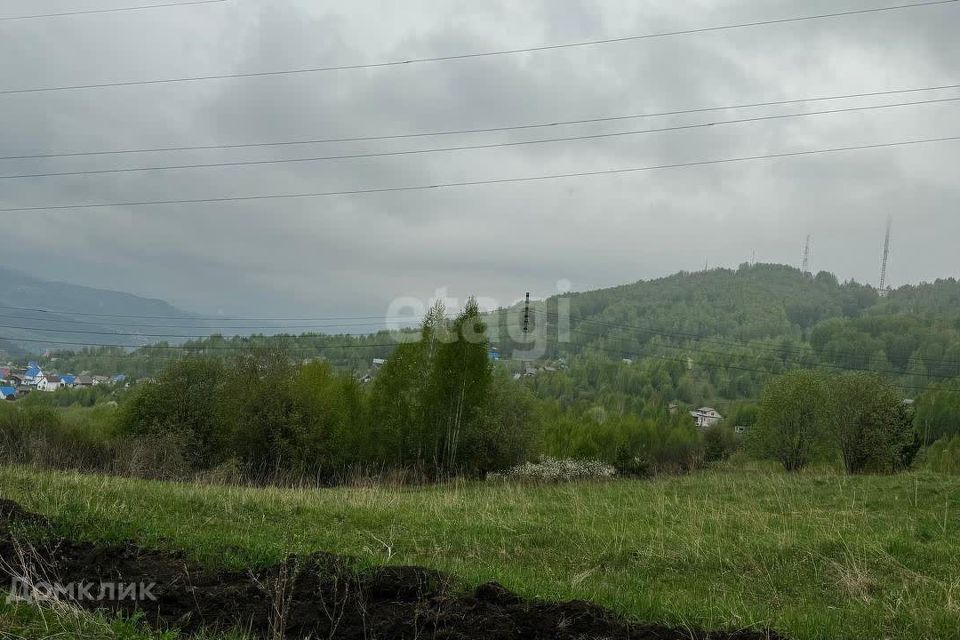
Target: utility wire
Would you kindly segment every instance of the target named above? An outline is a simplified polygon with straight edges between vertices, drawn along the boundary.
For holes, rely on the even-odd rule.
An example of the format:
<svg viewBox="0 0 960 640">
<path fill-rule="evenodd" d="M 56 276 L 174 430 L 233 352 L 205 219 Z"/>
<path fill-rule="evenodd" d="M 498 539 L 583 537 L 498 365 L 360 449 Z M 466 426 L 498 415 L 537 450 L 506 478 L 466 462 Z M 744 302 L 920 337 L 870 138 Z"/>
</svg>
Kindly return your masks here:
<svg viewBox="0 0 960 640">
<path fill-rule="evenodd" d="M 166 339 L 199 340 L 225 336 L 218 332 L 210 334 L 196 335 L 166 334 L 157 334 L 134 332 L 104 331 L 43 328 L 28 326 L 0 325 L 0 329 L 32 331 L 46 333 L 88 335 L 101 335 L 119 337 L 162 338 Z M 309 333 L 299 335 L 284 335 L 264 336 L 275 340 L 290 339 L 298 339 L 304 337 L 310 337 Z M 330 327 L 351 326 L 349 325 L 330 325 Z M 329 334 L 313 334 L 317 336 L 325 336 Z M 368 322 L 362 326 L 369 326 Z"/>
<path fill-rule="evenodd" d="M 762 374 L 769 376 L 780 375 L 776 372 L 768 370 L 725 363 L 695 362 L 697 366 L 713 369 L 730 369 Z M 671 358 L 664 356 L 650 356 L 642 354 L 632 350 L 621 349 L 621 350 L 608 347 L 603 347 L 597 346 L 598 350 L 614 353 L 624 356 L 632 356 L 635 358 L 647 358 L 687 365 L 687 359 Z M 920 391 L 927 391 L 933 388 L 937 383 L 932 383 L 926 386 L 913 386 L 894 383 L 891 385 L 901 390 Z M 955 387 L 946 390 L 959 390 Z M 868 373 L 878 373 L 873 370 Z"/>
<path fill-rule="evenodd" d="M 136 351 L 151 350 L 170 350 L 196 352 L 224 350 L 232 351 L 243 350 L 249 350 L 257 345 L 254 341 L 241 345 L 204 345 L 200 344 L 170 345 L 157 344 L 144 345 L 74 341 L 57 341 L 0 336 L 1 341 L 35 343 L 46 345 L 67 345 L 97 348 L 111 348 L 132 349 Z M 363 348 L 379 348 L 396 347 L 408 341 L 399 340 L 391 343 L 377 344 L 352 344 L 340 345 L 318 344 L 314 348 L 319 350 Z M 337 336 L 316 335 L 312 336 L 297 337 L 307 341 L 314 339 L 337 339 Z M 272 340 L 276 338 L 262 337 L 264 338 L 253 338 L 253 340 Z M 246 338 L 234 338 L 233 340 L 252 340 Z M 300 352 L 306 352 L 306 348 L 300 348 Z M 224 337 L 225 342 L 231 340 Z"/>
<path fill-rule="evenodd" d="M 576 120 L 555 121 L 498 127 L 474 128 L 383 135 L 279 141 L 254 143 L 156 147 L 76 152 L 40 153 L 18 155 L 0 156 L 0 160 L 41 159 L 117 155 L 123 154 L 234 149 L 370 141 L 376 141 L 413 138 L 513 131 L 648 118 L 705 113 L 718 111 L 820 102 L 945 90 L 960 88 L 960 83 L 937 86 L 815 97 L 738 104 L 667 111 L 600 117 Z"/>
<path fill-rule="evenodd" d="M 252 322 L 256 321 L 277 322 L 320 322 L 340 320 L 379 320 L 390 319 L 390 317 L 381 315 L 365 316 L 313 317 L 307 318 L 289 318 L 267 317 L 262 318 L 250 317 L 231 317 L 192 316 L 148 315 L 100 313 L 85 312 L 69 310 L 58 310 L 4 305 L 0 305 L 0 309 L 24 311 L 47 314 L 87 317 L 122 318 L 139 319 L 165 319 L 191 321 L 247 321 Z M 410 318 L 398 316 L 391 319 L 402 320 L 409 320 Z"/>
<path fill-rule="evenodd" d="M 665 330 L 634 325 L 586 319 L 577 319 L 577 324 L 590 324 L 617 329 L 623 329 L 657 336 L 701 342 L 712 343 L 722 347 L 744 349 L 757 349 L 769 351 L 773 357 L 782 357 L 786 355 L 791 355 L 801 358 L 813 355 L 819 359 L 824 357 L 814 351 L 807 351 L 800 349 L 747 340 L 725 339 L 706 335 Z M 960 367 L 960 361 L 954 360 L 931 360 L 917 357 L 916 361 L 927 365 L 943 367 Z M 855 358 L 864 357 L 864 353 L 844 352 L 830 352 L 835 356 Z M 545 317 L 547 322 L 555 323 L 559 316 L 555 313 L 538 313 L 538 317 Z M 598 337 L 610 338 L 615 336 L 607 334 L 592 334 Z M 665 346 L 670 349 L 675 346 L 651 343 L 650 346 Z M 923 375 L 905 372 L 902 375 Z M 735 354 L 741 356 L 746 354 Z"/>
<path fill-rule="evenodd" d="M 443 147 L 385 152 L 360 153 L 299 158 L 185 164 L 126 168 L 103 169 L 6 175 L 0 175 L 0 180 L 4 180 L 131 173 L 142 172 L 272 165 L 353 159 L 364 159 L 474 150 L 482 150 L 552 143 L 616 138 L 627 136 L 708 128 L 726 125 L 750 123 L 783 119 L 884 109 L 960 101 L 960 96 L 891 104 L 852 107 L 808 112 L 771 115 L 674 126 L 659 128 L 509 142 Z"/>
<path fill-rule="evenodd" d="M 763 160 L 787 158 L 915 145 L 928 144 L 960 140 L 960 135 L 942 137 L 830 148 L 697 161 L 626 168 L 520 177 L 514 177 L 420 185 L 358 189 L 290 194 L 271 194 L 206 198 L 75 204 L 0 208 L 1 212 L 55 211 L 59 210 L 187 204 L 258 201 L 276 199 L 297 199 L 368 194 L 407 192 L 437 189 L 519 183 L 634 173 L 659 170 L 727 164 Z"/>
<path fill-rule="evenodd" d="M 714 343 L 721 346 L 754 349 L 762 349 L 770 351 L 775 355 L 789 354 L 801 357 L 812 355 L 820 356 L 813 351 L 807 352 L 794 348 L 750 341 L 725 340 L 702 335 L 678 332 L 672 332 L 644 327 L 620 324 L 585 319 L 578 322 L 635 331 L 681 339 L 694 340 L 700 342 Z M 960 367 L 960 361 L 954 360 L 932 360 L 916 357 L 916 361 L 927 365 Z M 864 353 L 842 352 L 833 352 L 832 355 L 843 357 L 864 357 Z"/>
<path fill-rule="evenodd" d="M 197 5 L 221 3 L 228 0 L 190 0 L 190 1 L 134 6 L 115 8 L 69 11 L 53 13 L 20 16 L 0 17 L 0 22 L 25 20 L 82 15 L 114 13 L 119 12 L 127 12 L 152 9 Z"/>
<path fill-rule="evenodd" d="M 960 373 L 949 375 L 926 373 L 913 373 L 892 369 L 886 372 L 860 367 L 848 366 L 824 362 L 811 363 L 814 368 L 825 368 L 846 371 L 880 374 L 885 373 L 896 375 L 918 377 L 945 380 L 950 380 L 960 378 Z M 652 345 L 657 348 L 665 348 L 683 352 L 730 359 L 735 357 L 744 358 L 773 358 L 775 354 L 744 354 L 737 356 L 733 354 L 717 352 L 694 347 L 664 344 Z M 588 333 L 574 328 L 572 332 L 595 338 L 600 338 L 605 340 L 614 339 L 624 339 L 600 334 Z M 795 365 L 802 364 L 795 361 L 791 362 L 784 359 L 779 361 L 781 365 L 791 364 Z M 588 344 L 582 346 L 588 349 L 597 346 Z"/>
<path fill-rule="evenodd" d="M 101 321 L 87 321 L 63 318 L 23 317 L 25 316 L 0 314 L 0 318 L 25 322 L 51 322 L 85 326 L 104 327 L 114 326 L 121 327 L 131 330 L 143 328 L 150 329 L 162 328 L 177 329 L 201 329 L 230 331 L 244 329 L 267 330 L 306 329 L 336 328 L 343 327 L 367 327 L 383 325 L 388 322 L 404 322 L 420 324 L 423 319 L 411 317 L 393 319 L 381 317 L 376 320 L 366 322 L 331 324 L 252 325 L 240 325 L 232 326 L 209 323 L 204 325 L 156 324 L 125 323 Z M 38 331 L 44 331 L 44 327 L 32 327 Z"/>
<path fill-rule="evenodd" d="M 238 79 L 394 67 L 417 64 L 464 60 L 525 53 L 539 52 L 604 45 L 651 39 L 687 35 L 825 19 L 829 19 L 953 4 L 959 0 L 932 0 L 923 2 L 766 20 L 627 36 L 622 37 L 472 53 L 415 58 L 382 62 L 300 68 L 268 71 L 190 76 L 156 79 L 107 82 L 58 86 L 0 90 L 0 95 L 6 95 L 107 88 L 167 84 L 229 79 Z"/>
</svg>

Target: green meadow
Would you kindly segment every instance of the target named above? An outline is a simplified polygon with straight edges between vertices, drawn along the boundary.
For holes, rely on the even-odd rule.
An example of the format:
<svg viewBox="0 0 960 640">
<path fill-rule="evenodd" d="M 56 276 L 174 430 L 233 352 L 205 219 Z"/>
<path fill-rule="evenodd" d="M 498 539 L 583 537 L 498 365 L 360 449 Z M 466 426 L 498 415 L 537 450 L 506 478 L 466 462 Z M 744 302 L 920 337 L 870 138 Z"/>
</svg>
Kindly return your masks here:
<svg viewBox="0 0 960 640">
<path fill-rule="evenodd" d="M 278 562 L 287 554 L 321 550 L 351 555 L 368 564 L 416 564 L 453 572 L 468 585 L 495 580 L 529 598 L 592 600 L 638 620 L 711 628 L 769 627 L 795 640 L 886 638 L 960 638 L 960 478 L 923 473 L 850 477 L 823 471 L 792 475 L 761 469 L 716 470 L 679 477 L 554 485 L 468 483 L 421 487 L 348 487 L 329 489 L 248 488 L 156 482 L 5 467 L 0 470 L 0 494 L 54 520 L 63 535 L 104 542 L 131 540 L 145 547 L 182 550 L 207 565 L 238 568 Z M 34 637 L 40 613 L 6 606 L 0 618 L 23 637 Z M 134 632 L 134 626 L 86 620 L 108 639 Z"/>
</svg>

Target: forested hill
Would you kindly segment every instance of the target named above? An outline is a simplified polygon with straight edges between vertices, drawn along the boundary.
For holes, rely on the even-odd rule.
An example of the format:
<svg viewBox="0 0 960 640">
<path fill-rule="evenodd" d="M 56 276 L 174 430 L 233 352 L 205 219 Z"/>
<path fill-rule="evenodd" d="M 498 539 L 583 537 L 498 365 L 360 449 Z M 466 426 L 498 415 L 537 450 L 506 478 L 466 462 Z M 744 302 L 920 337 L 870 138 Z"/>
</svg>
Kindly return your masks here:
<svg viewBox="0 0 960 640">
<path fill-rule="evenodd" d="M 575 327 L 581 320 L 599 320 L 638 324 L 675 333 L 728 337 L 747 340 L 785 337 L 799 339 L 819 322 L 831 318 L 857 318 L 881 300 L 873 288 L 855 283 L 840 284 L 832 274 L 822 272 L 816 276 L 805 275 L 793 268 L 780 265 L 743 266 L 737 270 L 717 269 L 704 272 L 682 273 L 660 279 L 571 295 L 571 322 Z"/>
<path fill-rule="evenodd" d="M 533 316 L 551 339 L 549 357 L 571 360 L 566 392 L 582 393 L 581 389 L 628 391 L 632 398 L 678 399 L 692 403 L 756 397 L 771 375 L 796 367 L 818 367 L 835 372 L 867 370 L 891 375 L 907 395 L 914 395 L 934 384 L 944 385 L 960 375 L 960 283 L 953 279 L 901 288 L 882 298 L 874 288 L 854 282 L 840 283 L 832 273 L 805 274 L 792 267 L 766 264 L 688 273 L 569 296 L 570 339 L 557 341 L 559 316 L 563 311 L 555 297 Z"/>
</svg>

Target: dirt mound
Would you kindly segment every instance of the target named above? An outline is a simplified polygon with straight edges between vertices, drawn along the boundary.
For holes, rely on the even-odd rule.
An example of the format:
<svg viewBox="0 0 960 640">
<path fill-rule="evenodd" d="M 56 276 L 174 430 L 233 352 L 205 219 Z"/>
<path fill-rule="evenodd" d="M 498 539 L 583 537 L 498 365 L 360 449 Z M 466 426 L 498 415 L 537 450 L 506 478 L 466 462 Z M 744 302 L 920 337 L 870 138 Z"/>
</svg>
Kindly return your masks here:
<svg viewBox="0 0 960 640">
<path fill-rule="evenodd" d="M 472 592 L 464 591 L 450 575 L 419 567 L 383 567 L 358 571 L 355 560 L 324 553 L 290 557 L 280 565 L 241 572 L 214 572 L 189 562 L 182 553 L 148 551 L 131 544 L 109 546 L 59 539 L 36 548 L 21 544 L 11 532 L 10 522 L 42 523 L 46 520 L 9 501 L 0 501 L 0 572 L 5 580 L 26 578 L 34 583 L 93 584 L 92 594 L 106 597 L 72 597 L 78 606 L 130 614 L 140 610 L 150 624 L 163 628 L 178 628 L 189 634 L 204 629 L 244 628 L 259 637 L 378 639 L 434 638 L 447 640 L 502 639 L 584 640 L 598 638 L 641 640 L 777 640 L 777 634 L 752 631 L 706 633 L 630 622 L 588 602 L 551 603 L 525 600 L 497 583 L 482 584 Z M 130 598 L 129 585 L 149 585 L 141 599 Z M 101 585 L 118 585 L 103 593 Z"/>
</svg>

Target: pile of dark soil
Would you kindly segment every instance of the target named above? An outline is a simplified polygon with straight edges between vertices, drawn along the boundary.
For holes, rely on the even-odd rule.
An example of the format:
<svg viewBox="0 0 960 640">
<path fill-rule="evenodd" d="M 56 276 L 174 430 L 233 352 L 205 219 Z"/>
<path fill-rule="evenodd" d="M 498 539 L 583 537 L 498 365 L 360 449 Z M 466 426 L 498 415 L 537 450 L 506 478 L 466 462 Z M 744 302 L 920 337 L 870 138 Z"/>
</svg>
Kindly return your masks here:
<svg viewBox="0 0 960 640">
<path fill-rule="evenodd" d="M 483 584 L 471 592 L 460 589 L 449 575 L 418 567 L 384 567 L 359 571 L 352 559 L 320 553 L 305 557 L 290 557 L 280 565 L 241 572 L 213 571 L 189 562 L 182 554 L 145 550 L 134 545 L 107 546 L 55 538 L 30 548 L 22 543 L 19 525 L 47 526 L 46 520 L 9 501 L 0 500 L 0 574 L 5 581 L 31 573 L 33 579 L 65 583 L 95 583 L 156 584 L 149 591 L 154 598 L 142 601 L 117 598 L 75 600 L 76 605 L 90 609 L 105 609 L 123 614 L 142 612 L 148 623 L 161 628 L 177 628 L 189 634 L 204 629 L 242 628 L 259 637 L 374 639 L 438 638 L 453 640 L 529 639 L 736 640 L 775 640 L 780 637 L 770 631 L 704 632 L 633 623 L 588 602 L 554 603 L 524 600 L 496 583 Z"/>
</svg>

